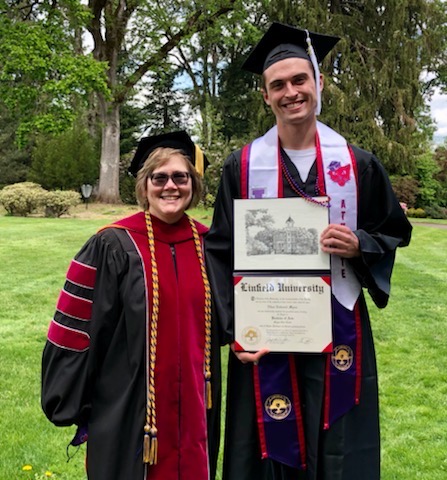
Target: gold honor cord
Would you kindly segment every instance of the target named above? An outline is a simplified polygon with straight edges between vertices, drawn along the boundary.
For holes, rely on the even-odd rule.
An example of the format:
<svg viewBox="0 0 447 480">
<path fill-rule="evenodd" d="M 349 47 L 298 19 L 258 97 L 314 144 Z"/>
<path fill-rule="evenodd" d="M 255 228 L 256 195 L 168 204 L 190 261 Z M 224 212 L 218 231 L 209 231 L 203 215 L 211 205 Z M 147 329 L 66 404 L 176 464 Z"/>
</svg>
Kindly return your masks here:
<svg viewBox="0 0 447 480">
<path fill-rule="evenodd" d="M 200 263 L 205 295 L 205 305 L 204 309 L 205 323 L 205 373 L 206 395 L 206 403 L 207 409 L 212 409 L 211 382 L 211 291 L 205 267 L 202 251 L 202 247 L 197 229 L 193 219 L 188 216 L 189 221 L 193 232 L 194 239 L 197 255 Z"/>
<path fill-rule="evenodd" d="M 149 374 L 147 393 L 146 422 L 144 429 L 143 458 L 143 462 L 152 465 L 157 464 L 157 452 L 158 446 L 156 422 L 155 395 L 155 367 L 157 340 L 157 328 L 159 309 L 159 287 L 158 270 L 155 255 L 155 244 L 151 218 L 149 211 L 145 211 L 145 216 L 148 236 L 148 240 L 151 259 L 152 281 L 153 294 L 152 299 L 152 313 L 151 317 L 150 328 L 146 328 L 146 351 Z"/>
<path fill-rule="evenodd" d="M 158 445 L 156 422 L 155 395 L 155 370 L 157 339 L 157 329 L 159 310 L 159 285 L 158 270 L 155 255 L 155 244 L 151 218 L 148 210 L 145 214 L 151 260 L 153 294 L 152 299 L 152 311 L 150 327 L 146 329 L 146 350 L 148 370 L 148 381 L 146 415 L 146 422 L 144 428 L 143 459 L 144 463 L 152 465 L 157 464 Z M 204 287 L 205 295 L 205 371 L 206 393 L 206 404 L 208 409 L 212 408 L 211 389 L 211 292 L 205 267 L 199 235 L 194 221 L 188 216 L 189 221 L 192 229 L 197 255 L 199 260 Z"/>
</svg>

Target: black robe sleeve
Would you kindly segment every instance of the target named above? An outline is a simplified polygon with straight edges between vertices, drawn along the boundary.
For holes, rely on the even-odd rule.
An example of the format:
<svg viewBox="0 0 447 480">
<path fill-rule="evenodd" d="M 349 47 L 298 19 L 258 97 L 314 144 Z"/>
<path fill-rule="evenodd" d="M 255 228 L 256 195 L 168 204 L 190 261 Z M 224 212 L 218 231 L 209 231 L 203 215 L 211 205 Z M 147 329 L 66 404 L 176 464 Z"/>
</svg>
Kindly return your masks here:
<svg viewBox="0 0 447 480">
<path fill-rule="evenodd" d="M 42 382 L 41 399 L 42 407 L 49 420 L 57 426 L 84 425 L 88 420 L 91 408 L 91 394 L 95 378 L 118 318 L 119 307 L 118 278 L 125 267 L 125 258 L 113 233 L 110 229 L 91 238 L 75 257 L 75 262 L 91 270 L 97 269 L 93 288 L 84 286 L 73 277 L 66 279 L 63 290 L 67 294 L 68 302 L 61 312 L 59 299 L 53 322 L 62 327 L 65 333 L 55 342 L 47 339 L 42 358 Z M 91 302 L 91 319 L 75 315 L 80 303 Z M 74 341 L 76 335 L 88 339 L 86 348 L 78 348 Z"/>
<path fill-rule="evenodd" d="M 225 162 L 214 208 L 214 213 L 212 225 L 205 242 L 208 268 L 211 286 L 214 293 L 213 297 L 214 316 L 217 320 L 220 328 L 220 340 L 223 345 L 231 343 L 234 339 L 233 330 L 233 285 L 232 281 L 233 275 L 233 198 L 240 198 L 240 153 L 236 152 L 230 155 Z"/>
<path fill-rule="evenodd" d="M 412 227 L 405 215 L 393 191 L 388 177 L 383 167 L 376 157 L 367 152 L 356 147 L 352 147 L 357 160 L 359 191 L 358 220 L 358 227 L 355 233 L 359 239 L 360 245 L 361 257 L 350 261 L 363 287 L 367 288 L 372 299 L 379 308 L 386 307 L 390 293 L 391 276 L 395 258 L 396 248 L 408 245 L 410 241 Z"/>
</svg>

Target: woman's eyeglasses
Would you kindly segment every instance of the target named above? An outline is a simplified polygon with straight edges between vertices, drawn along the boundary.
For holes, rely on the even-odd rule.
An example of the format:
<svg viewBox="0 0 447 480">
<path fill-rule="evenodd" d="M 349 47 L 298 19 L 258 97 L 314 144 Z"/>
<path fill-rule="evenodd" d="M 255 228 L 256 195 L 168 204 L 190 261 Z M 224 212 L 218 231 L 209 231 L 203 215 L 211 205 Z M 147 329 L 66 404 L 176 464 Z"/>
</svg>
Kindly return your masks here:
<svg viewBox="0 0 447 480">
<path fill-rule="evenodd" d="M 170 179 L 178 186 L 186 185 L 190 177 L 190 173 L 186 172 L 174 172 L 173 174 L 169 175 L 165 173 L 155 173 L 150 176 L 151 181 L 153 185 L 157 187 L 161 187 L 165 186 L 169 179 Z"/>
</svg>

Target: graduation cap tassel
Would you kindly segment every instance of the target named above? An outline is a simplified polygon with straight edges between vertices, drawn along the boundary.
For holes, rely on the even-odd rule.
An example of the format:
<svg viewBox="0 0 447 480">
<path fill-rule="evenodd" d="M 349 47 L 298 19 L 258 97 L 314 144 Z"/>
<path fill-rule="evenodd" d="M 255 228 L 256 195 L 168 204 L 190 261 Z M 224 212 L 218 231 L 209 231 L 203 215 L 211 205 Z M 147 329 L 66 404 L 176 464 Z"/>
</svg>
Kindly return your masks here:
<svg viewBox="0 0 447 480">
<path fill-rule="evenodd" d="M 198 145 L 194 145 L 195 151 L 195 167 L 200 176 L 204 177 L 205 165 L 204 156 L 203 152 Z"/>
<path fill-rule="evenodd" d="M 309 56 L 314 70 L 315 76 L 316 88 L 317 100 L 316 115 L 319 115 L 321 112 L 321 103 L 320 80 L 320 72 L 317 59 L 311 40 L 310 35 L 308 30 L 305 30 L 306 34 L 307 52 Z"/>
</svg>

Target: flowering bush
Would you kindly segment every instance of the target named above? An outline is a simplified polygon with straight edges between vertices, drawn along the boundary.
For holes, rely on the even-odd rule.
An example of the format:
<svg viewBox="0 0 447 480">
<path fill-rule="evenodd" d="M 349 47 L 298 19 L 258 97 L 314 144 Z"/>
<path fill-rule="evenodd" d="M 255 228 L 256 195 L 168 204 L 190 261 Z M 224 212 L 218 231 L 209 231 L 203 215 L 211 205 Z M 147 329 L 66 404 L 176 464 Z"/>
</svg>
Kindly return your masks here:
<svg viewBox="0 0 447 480">
<path fill-rule="evenodd" d="M 4 187 L 0 192 L 0 202 L 10 215 L 21 216 L 26 216 L 34 212 L 44 205 L 45 196 L 47 192 L 38 184 L 30 182 L 21 182 Z"/>
<path fill-rule="evenodd" d="M 78 205 L 81 201 L 80 194 L 77 192 L 69 190 L 70 191 L 64 191 L 59 190 L 55 191 L 51 191 L 46 193 L 44 202 L 45 210 L 45 217 L 59 217 L 64 214 L 67 213 L 70 207 Z"/>
</svg>

